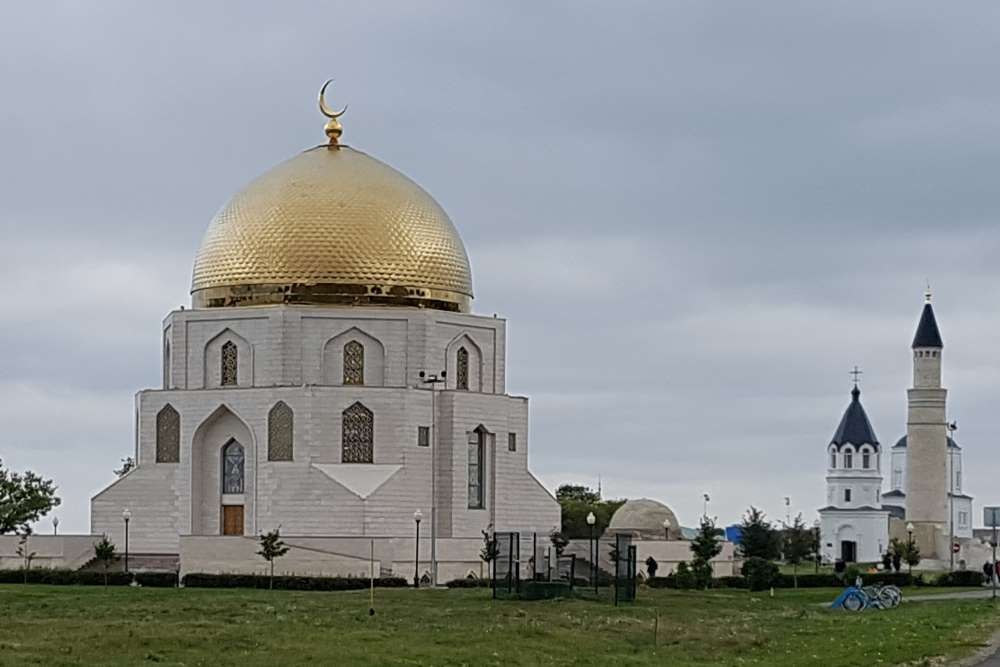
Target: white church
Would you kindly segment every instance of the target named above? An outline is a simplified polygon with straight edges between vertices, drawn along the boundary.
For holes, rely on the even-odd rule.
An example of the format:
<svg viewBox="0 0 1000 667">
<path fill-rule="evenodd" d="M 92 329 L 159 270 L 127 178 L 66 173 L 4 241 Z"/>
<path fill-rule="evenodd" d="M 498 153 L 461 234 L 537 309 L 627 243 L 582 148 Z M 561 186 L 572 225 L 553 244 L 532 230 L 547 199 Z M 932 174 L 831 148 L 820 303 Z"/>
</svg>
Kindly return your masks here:
<svg viewBox="0 0 1000 667">
<path fill-rule="evenodd" d="M 440 580 L 482 573 L 479 554 L 485 529 L 548 533 L 560 525 L 560 505 L 528 469 L 528 399 L 506 392 L 506 321 L 472 313 L 472 275 L 463 242 L 443 208 L 413 181 L 383 163 L 340 142 L 341 124 L 320 97 L 329 142 L 304 152 L 265 173 L 232 198 L 211 221 L 194 264 L 190 307 L 170 312 L 162 323 L 162 385 L 136 394 L 134 468 L 91 499 L 91 533 L 107 533 L 121 550 L 125 542 L 123 515 L 129 516 L 129 547 L 134 565 L 146 558 L 175 559 L 182 572 L 256 571 L 261 567 L 255 536 L 278 527 L 292 549 L 277 569 L 300 574 L 367 574 L 372 548 L 379 573 Z"/>
<path fill-rule="evenodd" d="M 941 387 L 943 344 L 928 292 L 911 348 L 913 356 L 913 387 L 908 390 L 907 434 L 898 440 L 889 453 L 890 479 L 889 490 L 883 493 L 882 448 L 860 400 L 861 391 L 855 383 L 850 402 L 827 449 L 826 506 L 819 510 L 822 554 L 825 561 L 878 562 L 887 550 L 891 537 L 918 542 L 925 567 L 947 567 L 956 561 L 978 562 L 986 555 L 982 544 L 972 538 L 972 497 L 962 491 L 962 449 L 949 434 L 956 426 L 947 422 L 946 407 L 947 390 Z"/>
</svg>

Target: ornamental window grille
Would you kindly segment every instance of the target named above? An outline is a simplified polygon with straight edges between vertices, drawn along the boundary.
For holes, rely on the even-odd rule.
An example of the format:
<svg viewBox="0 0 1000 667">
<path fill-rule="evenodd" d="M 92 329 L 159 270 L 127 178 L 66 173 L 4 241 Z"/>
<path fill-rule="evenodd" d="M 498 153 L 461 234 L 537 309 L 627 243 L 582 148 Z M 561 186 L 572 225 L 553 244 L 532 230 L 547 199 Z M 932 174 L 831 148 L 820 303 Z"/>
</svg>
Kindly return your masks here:
<svg viewBox="0 0 1000 667">
<path fill-rule="evenodd" d="M 244 494 L 244 469 L 245 459 L 243 446 L 234 440 L 230 440 L 228 444 L 223 448 L 222 455 L 223 459 L 222 492 L 226 494 Z"/>
<path fill-rule="evenodd" d="M 343 384 L 348 385 L 364 385 L 364 348 L 362 344 L 356 340 L 352 340 L 344 345 L 343 354 Z"/>
<path fill-rule="evenodd" d="M 478 428 L 468 434 L 468 508 L 473 509 L 483 509 L 485 505 L 484 484 L 484 466 L 485 430 Z"/>
<path fill-rule="evenodd" d="M 423 447 L 428 447 L 430 443 L 430 428 L 426 426 L 418 426 L 417 441 L 417 445 Z"/>
<path fill-rule="evenodd" d="M 853 468 L 853 453 L 850 451 L 845 451 L 844 455 L 844 468 L 848 469 Z"/>
<path fill-rule="evenodd" d="M 373 463 L 373 413 L 358 401 L 342 412 L 342 463 Z"/>
<path fill-rule="evenodd" d="M 515 452 L 517 449 L 517 440 L 516 433 L 508 433 L 508 450 L 511 452 Z"/>
<path fill-rule="evenodd" d="M 268 416 L 268 461 L 293 461 L 293 410 L 283 402 L 279 401 L 270 410 Z"/>
<path fill-rule="evenodd" d="M 871 464 L 870 457 L 870 453 L 867 451 L 862 451 L 862 469 L 869 469 Z"/>
<path fill-rule="evenodd" d="M 221 353 L 221 386 L 238 385 L 238 350 L 236 345 L 232 341 L 228 341 L 222 346 Z"/>
<path fill-rule="evenodd" d="M 180 446 L 180 415 L 169 403 L 158 412 L 156 419 L 156 463 L 178 463 Z"/>
<path fill-rule="evenodd" d="M 469 353 L 465 347 L 460 347 L 457 352 L 456 357 L 456 388 L 460 390 L 469 390 Z"/>
</svg>

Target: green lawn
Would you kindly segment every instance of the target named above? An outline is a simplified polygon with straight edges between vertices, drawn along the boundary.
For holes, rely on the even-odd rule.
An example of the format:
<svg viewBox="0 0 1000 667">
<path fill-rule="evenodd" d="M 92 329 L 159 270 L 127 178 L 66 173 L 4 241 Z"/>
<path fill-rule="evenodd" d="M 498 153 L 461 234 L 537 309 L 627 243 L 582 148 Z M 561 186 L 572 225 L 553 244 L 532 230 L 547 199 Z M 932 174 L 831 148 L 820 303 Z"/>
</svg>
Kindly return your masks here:
<svg viewBox="0 0 1000 667">
<path fill-rule="evenodd" d="M 900 664 L 934 656 L 952 657 L 972 653 L 991 633 L 999 616 L 987 599 L 909 603 L 893 611 L 853 614 L 829 611 L 817 603 L 831 601 L 835 590 L 776 591 L 776 598 L 734 590 L 704 593 L 640 589 L 638 604 L 620 607 L 589 601 L 493 602 L 483 590 L 376 590 L 377 615 L 369 618 L 367 592 L 309 592 L 191 589 L 156 589 L 4 585 L 0 587 L 0 665 L 128 665 L 155 662 L 168 665 L 392 665 L 760 665 L 778 666 Z"/>
</svg>

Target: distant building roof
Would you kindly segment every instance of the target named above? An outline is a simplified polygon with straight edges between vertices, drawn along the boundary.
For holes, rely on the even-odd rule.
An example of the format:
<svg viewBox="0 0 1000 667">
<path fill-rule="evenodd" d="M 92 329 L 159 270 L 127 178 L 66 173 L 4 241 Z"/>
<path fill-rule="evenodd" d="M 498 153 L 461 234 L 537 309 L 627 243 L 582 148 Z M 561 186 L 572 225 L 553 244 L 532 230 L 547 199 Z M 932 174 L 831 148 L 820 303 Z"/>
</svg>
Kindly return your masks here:
<svg viewBox="0 0 1000 667">
<path fill-rule="evenodd" d="M 819 509 L 819 512 L 835 511 L 838 512 L 875 512 L 884 511 L 888 509 L 887 507 L 878 508 L 871 506 L 862 506 L 851 508 L 842 508 L 830 505 Z"/>
<path fill-rule="evenodd" d="M 905 493 L 901 490 L 897 489 L 894 489 L 890 491 L 883 494 L 882 495 L 883 498 L 890 497 L 905 497 Z"/>
<path fill-rule="evenodd" d="M 864 444 L 870 444 L 878 446 L 878 441 L 870 421 L 860 401 L 860 390 L 856 384 L 851 393 L 852 399 L 844 413 L 840 423 L 830 443 L 839 446 L 849 443 L 858 446 Z"/>
<path fill-rule="evenodd" d="M 929 297 L 924 306 L 912 344 L 912 348 L 943 348 L 943 343 Z"/>
<path fill-rule="evenodd" d="M 893 449 L 900 448 L 907 448 L 907 436 L 904 436 L 899 439 L 893 447 Z M 948 448 L 955 449 L 961 449 L 957 442 L 950 437 L 948 437 L 947 440 L 948 444 Z"/>
</svg>

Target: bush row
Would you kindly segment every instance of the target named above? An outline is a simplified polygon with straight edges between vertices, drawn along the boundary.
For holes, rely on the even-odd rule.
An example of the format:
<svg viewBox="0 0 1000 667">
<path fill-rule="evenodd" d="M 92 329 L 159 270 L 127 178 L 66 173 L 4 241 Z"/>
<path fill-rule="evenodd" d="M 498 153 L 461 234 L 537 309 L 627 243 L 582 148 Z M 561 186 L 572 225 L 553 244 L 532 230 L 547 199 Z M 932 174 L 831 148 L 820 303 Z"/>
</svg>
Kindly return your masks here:
<svg viewBox="0 0 1000 667">
<path fill-rule="evenodd" d="M 274 576 L 273 588 L 287 590 L 306 590 L 327 591 L 367 589 L 370 585 L 369 578 L 351 577 Z M 184 576 L 182 580 L 182 586 L 196 588 L 270 588 L 269 576 L 253 574 L 213 574 L 191 573 Z M 373 580 L 376 587 L 405 587 L 409 584 L 406 579 L 401 577 L 380 577 Z"/>
<path fill-rule="evenodd" d="M 105 573 L 98 571 L 82 571 L 65 569 L 35 568 L 27 571 L 27 583 L 58 585 L 105 585 Z M 167 572 L 140 572 L 136 573 L 111 572 L 107 573 L 107 584 L 116 586 L 129 585 L 134 580 L 138 585 L 153 587 L 173 587 L 177 585 L 177 577 L 175 573 Z M 23 569 L 0 569 L 0 583 L 25 583 L 25 573 Z"/>
<path fill-rule="evenodd" d="M 982 583 L 983 575 L 974 571 L 959 571 L 953 573 L 941 575 L 929 583 L 925 581 L 922 574 L 912 576 L 907 573 L 883 572 L 861 575 L 863 583 L 867 585 L 877 584 L 903 586 L 922 585 L 963 586 L 978 585 Z M 806 573 L 798 575 L 798 588 L 832 588 L 841 587 L 852 582 L 847 582 L 831 573 Z M 741 576 L 725 576 L 712 579 L 712 588 L 748 588 L 747 578 Z M 672 573 L 664 577 L 647 578 L 646 584 L 654 588 L 678 588 L 677 577 Z M 776 588 L 792 588 L 796 585 L 793 575 L 780 573 L 771 580 L 770 585 Z M 760 586 L 765 588 L 765 581 Z"/>
<path fill-rule="evenodd" d="M 492 582 L 488 579 L 460 578 L 448 581 L 445 585 L 449 588 L 475 588 L 490 587 Z"/>
</svg>

